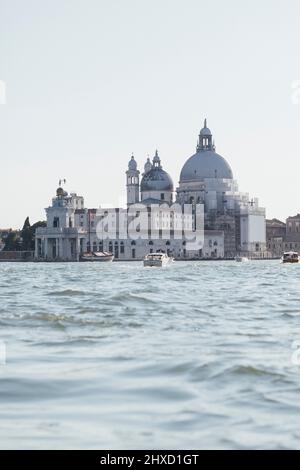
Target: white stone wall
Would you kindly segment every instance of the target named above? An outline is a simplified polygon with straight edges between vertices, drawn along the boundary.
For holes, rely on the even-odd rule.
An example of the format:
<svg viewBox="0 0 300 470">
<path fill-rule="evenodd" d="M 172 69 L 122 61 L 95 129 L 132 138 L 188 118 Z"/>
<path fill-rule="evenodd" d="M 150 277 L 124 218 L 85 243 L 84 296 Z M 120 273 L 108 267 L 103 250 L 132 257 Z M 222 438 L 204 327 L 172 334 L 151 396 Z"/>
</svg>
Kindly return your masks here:
<svg viewBox="0 0 300 470">
<path fill-rule="evenodd" d="M 251 211 L 243 210 L 241 214 L 240 222 L 241 238 L 241 247 L 243 251 L 252 252 L 264 251 L 266 248 L 266 226 L 265 217 L 263 213 Z"/>
<path fill-rule="evenodd" d="M 173 192 L 171 191 L 166 191 L 160 190 L 162 191 L 143 191 L 141 194 L 141 201 L 144 201 L 148 199 L 154 199 L 158 201 L 169 203 L 173 203 Z"/>
</svg>

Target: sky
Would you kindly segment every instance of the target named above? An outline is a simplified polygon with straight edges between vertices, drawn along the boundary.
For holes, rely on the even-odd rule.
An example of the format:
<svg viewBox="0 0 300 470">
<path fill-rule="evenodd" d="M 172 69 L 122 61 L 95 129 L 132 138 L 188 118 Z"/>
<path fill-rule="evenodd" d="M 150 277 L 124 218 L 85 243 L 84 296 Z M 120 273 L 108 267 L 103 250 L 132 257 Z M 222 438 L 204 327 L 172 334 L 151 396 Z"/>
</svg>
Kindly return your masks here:
<svg viewBox="0 0 300 470">
<path fill-rule="evenodd" d="M 124 204 L 127 165 L 133 151 L 141 172 L 148 155 L 152 157 L 158 148 L 164 169 L 170 173 L 177 188 L 182 165 L 195 151 L 198 135 L 206 117 L 216 142 L 217 152 L 226 158 L 242 191 L 249 192 L 250 197 L 258 197 L 269 218 L 276 217 L 282 219 L 300 212 L 300 30 L 299 26 L 300 4 L 299 0 L 254 0 L 250 1 L 234 0 L 80 0 L 0 0 L 0 121 L 0 228 L 20 228 L 28 215 L 32 223 L 45 219 L 44 208 L 49 205 L 61 178 L 67 178 L 66 189 L 84 196 L 87 207 Z"/>
</svg>

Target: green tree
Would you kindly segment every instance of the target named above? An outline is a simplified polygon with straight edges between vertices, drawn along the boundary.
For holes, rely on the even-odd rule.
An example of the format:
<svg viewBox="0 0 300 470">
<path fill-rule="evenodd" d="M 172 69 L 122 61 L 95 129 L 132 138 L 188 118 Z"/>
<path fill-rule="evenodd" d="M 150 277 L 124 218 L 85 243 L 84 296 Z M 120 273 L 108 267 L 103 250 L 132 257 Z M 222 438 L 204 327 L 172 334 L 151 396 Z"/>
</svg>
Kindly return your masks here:
<svg viewBox="0 0 300 470">
<path fill-rule="evenodd" d="M 30 224 L 29 218 L 28 216 L 25 220 L 22 231 L 21 232 L 21 237 L 22 241 L 21 248 L 22 251 L 29 251 L 31 250 L 32 242 L 32 232 Z"/>
<path fill-rule="evenodd" d="M 16 251 L 20 250 L 20 240 L 18 236 L 16 231 L 12 231 L 12 229 L 8 234 L 5 240 L 4 252 L 5 251 Z"/>
<path fill-rule="evenodd" d="M 5 240 L 5 244 L 4 251 L 34 251 L 35 247 L 35 233 L 37 228 L 42 227 L 46 227 L 47 225 L 45 221 L 40 221 L 31 226 L 30 224 L 29 217 L 26 217 L 23 227 L 21 231 L 20 236 L 18 231 L 10 231 Z"/>
</svg>

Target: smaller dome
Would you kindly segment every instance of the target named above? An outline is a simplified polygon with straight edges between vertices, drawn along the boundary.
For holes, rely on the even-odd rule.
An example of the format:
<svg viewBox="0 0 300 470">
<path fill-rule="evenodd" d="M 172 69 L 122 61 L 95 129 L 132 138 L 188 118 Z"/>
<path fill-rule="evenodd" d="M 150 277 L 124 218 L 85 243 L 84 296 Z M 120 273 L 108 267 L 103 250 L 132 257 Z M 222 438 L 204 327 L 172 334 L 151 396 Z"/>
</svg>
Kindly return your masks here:
<svg viewBox="0 0 300 470">
<path fill-rule="evenodd" d="M 131 159 L 128 164 L 128 169 L 134 171 L 138 170 L 137 169 L 137 164 L 134 158 L 134 156 L 132 156 Z"/>
<path fill-rule="evenodd" d="M 57 197 L 61 197 L 64 196 L 65 191 L 64 191 L 62 187 L 59 187 L 56 192 Z"/>
<path fill-rule="evenodd" d="M 173 191 L 174 186 L 171 178 L 168 173 L 161 168 L 153 168 L 147 173 L 143 177 L 141 183 L 141 192 L 150 191 Z"/>
<path fill-rule="evenodd" d="M 206 127 L 204 128 L 200 131 L 200 136 L 212 136 L 212 134 L 209 128 Z"/>
<path fill-rule="evenodd" d="M 157 150 L 153 159 L 153 165 L 151 165 L 151 169 L 147 172 L 145 172 L 141 182 L 141 192 L 156 191 L 174 191 L 174 185 L 172 180 L 168 173 L 164 171 L 161 165 L 161 161 Z M 148 160 L 146 164 L 148 164 Z"/>
</svg>

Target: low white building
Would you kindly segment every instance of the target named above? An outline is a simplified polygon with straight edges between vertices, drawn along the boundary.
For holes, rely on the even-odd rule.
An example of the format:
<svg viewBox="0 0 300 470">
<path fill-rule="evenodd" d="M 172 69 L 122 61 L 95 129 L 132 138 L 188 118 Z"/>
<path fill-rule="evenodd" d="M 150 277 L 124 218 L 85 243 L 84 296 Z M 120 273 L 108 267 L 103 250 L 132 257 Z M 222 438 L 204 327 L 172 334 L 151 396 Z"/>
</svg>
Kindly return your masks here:
<svg viewBox="0 0 300 470">
<path fill-rule="evenodd" d="M 163 251 L 180 259 L 203 258 L 224 258 L 224 233 L 220 231 L 207 231 L 203 241 L 200 237 L 199 244 L 194 247 L 192 224 L 193 216 L 173 211 L 169 206 L 151 205 L 153 206 L 139 205 L 135 206 L 134 214 L 128 209 L 88 209 L 84 207 L 84 199 L 74 194 L 69 195 L 63 188 L 58 188 L 56 197 L 52 201 L 52 205 L 46 209 L 47 219 L 47 227 L 37 229 L 35 243 L 35 256 L 37 260 L 52 261 L 79 261 L 80 255 L 87 252 L 108 251 L 114 253 L 115 259 L 122 260 L 142 260 L 146 254 L 159 251 Z M 182 236 L 182 226 L 186 226 L 189 236 Z M 192 240 L 191 250 L 188 246 Z"/>
</svg>

